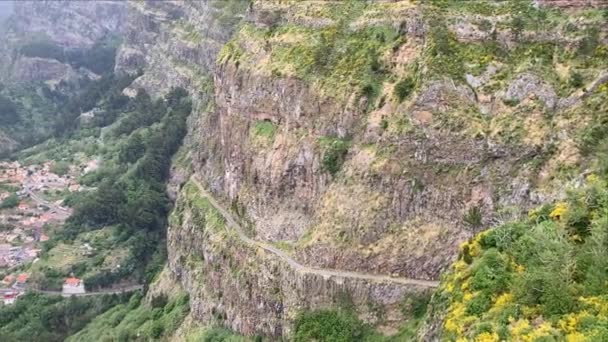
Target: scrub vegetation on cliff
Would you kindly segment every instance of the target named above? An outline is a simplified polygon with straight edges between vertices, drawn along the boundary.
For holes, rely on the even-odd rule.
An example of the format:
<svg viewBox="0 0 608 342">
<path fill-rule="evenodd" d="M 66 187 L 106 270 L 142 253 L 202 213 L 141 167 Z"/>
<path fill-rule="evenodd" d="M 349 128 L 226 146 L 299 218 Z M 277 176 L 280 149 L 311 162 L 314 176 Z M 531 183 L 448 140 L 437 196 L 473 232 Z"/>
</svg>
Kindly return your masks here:
<svg viewBox="0 0 608 342">
<path fill-rule="evenodd" d="M 511 340 L 534 341 L 540 340 L 601 341 L 608 339 L 608 318 L 606 310 L 608 306 L 606 284 L 608 280 L 606 238 L 608 234 L 608 187 L 604 178 L 596 175 L 589 175 L 583 187 L 570 190 L 565 200 L 540 207 L 530 212 L 528 218 L 506 223 L 479 234 L 473 239 L 461 246 L 459 259 L 444 278 L 442 287 L 436 295 L 437 306 L 445 305 L 444 339 L 451 341 L 464 340 L 487 341 Z"/>
<path fill-rule="evenodd" d="M 66 337 L 83 329 L 89 322 L 109 309 L 117 306 L 122 306 L 129 301 L 129 295 L 110 295 L 94 297 L 67 298 L 30 293 L 21 298 L 14 305 L 0 307 L 0 335 L 3 341 L 63 342 Z"/>
<path fill-rule="evenodd" d="M 160 295 L 147 302 L 138 294 L 133 295 L 127 303 L 116 305 L 99 316 L 90 324 L 76 334 L 70 337 L 65 341 L 133 341 L 156 340 L 167 340 L 177 330 L 189 311 L 189 299 L 187 293 L 174 294 L 171 298 L 165 295 Z"/>
</svg>

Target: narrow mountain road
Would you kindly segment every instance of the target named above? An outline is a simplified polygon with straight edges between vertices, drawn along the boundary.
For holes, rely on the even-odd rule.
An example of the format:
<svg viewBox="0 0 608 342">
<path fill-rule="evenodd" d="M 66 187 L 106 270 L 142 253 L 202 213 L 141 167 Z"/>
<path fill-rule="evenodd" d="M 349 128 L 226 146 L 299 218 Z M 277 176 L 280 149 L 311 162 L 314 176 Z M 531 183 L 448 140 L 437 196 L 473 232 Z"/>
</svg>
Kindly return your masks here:
<svg viewBox="0 0 608 342">
<path fill-rule="evenodd" d="M 46 200 L 35 193 L 32 189 L 31 183 L 33 182 L 28 178 L 23 186 L 23 189 L 28 196 L 35 202 L 39 205 L 43 205 L 47 207 L 52 211 L 59 213 L 65 220 L 71 214 L 70 209 L 62 207 L 51 202 Z"/>
<path fill-rule="evenodd" d="M 197 178 L 193 177 L 191 179 L 201 192 L 218 211 L 220 212 L 227 222 L 227 226 L 234 230 L 242 241 L 249 245 L 261 248 L 277 256 L 289 264 L 293 269 L 302 274 L 313 274 L 328 278 L 332 277 L 343 278 L 358 279 L 379 282 L 385 282 L 434 288 L 439 286 L 439 281 L 424 280 L 398 277 L 394 277 L 386 275 L 380 275 L 325 268 L 319 268 L 302 265 L 285 252 L 269 244 L 260 241 L 254 240 L 247 236 L 241 226 L 237 222 L 232 215 L 219 204 L 212 195 L 207 192 Z"/>
<path fill-rule="evenodd" d="M 143 285 L 134 285 L 113 289 L 103 290 L 99 291 L 95 291 L 77 294 L 71 294 L 74 296 L 81 297 L 101 295 L 112 294 L 119 294 L 143 289 Z M 62 291 L 50 291 L 34 289 L 28 289 L 28 291 L 45 294 L 52 295 L 63 295 Z"/>
</svg>

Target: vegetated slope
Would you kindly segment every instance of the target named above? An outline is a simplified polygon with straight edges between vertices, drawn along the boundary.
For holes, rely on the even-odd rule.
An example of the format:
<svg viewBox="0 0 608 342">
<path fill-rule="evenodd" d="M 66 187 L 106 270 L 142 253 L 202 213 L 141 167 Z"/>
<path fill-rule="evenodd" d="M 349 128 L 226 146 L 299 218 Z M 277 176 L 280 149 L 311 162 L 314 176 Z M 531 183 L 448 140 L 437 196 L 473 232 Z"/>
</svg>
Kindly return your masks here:
<svg viewBox="0 0 608 342">
<path fill-rule="evenodd" d="M 66 1 L 43 2 L 35 1 L 20 1 L 15 3 L 14 15 L 5 23 L 3 40 L 0 44 L 0 52 L 4 62 L 0 68 L 0 79 L 4 82 L 26 83 L 35 82 L 46 82 L 53 87 L 62 81 L 69 82 L 81 77 L 90 77 L 112 71 L 114 62 L 105 57 L 113 54 L 117 44 L 112 44 L 112 38 L 121 35 L 125 22 L 126 2 L 100 1 L 89 3 Z"/>
<path fill-rule="evenodd" d="M 575 31 L 572 22 L 591 14 L 600 20 L 595 25 L 588 23 L 585 33 L 564 49 L 561 55 L 550 54 L 539 66 L 546 76 L 548 71 L 558 76 L 569 69 L 566 87 L 582 88 L 562 101 L 553 112 L 551 129 L 568 136 L 567 140 L 551 144 L 551 151 L 543 152 L 546 159 L 540 171 L 538 185 L 546 193 L 552 192 L 557 195 L 538 198 L 537 205 L 527 212 L 517 215 L 507 211 L 497 215 L 491 229 L 478 234 L 460 246 L 458 260 L 443 277 L 441 286 L 433 298 L 427 321 L 419 336 L 420 340 L 471 341 L 498 341 L 502 340 L 527 341 L 602 341 L 608 339 L 605 313 L 606 255 L 605 237 L 608 232 L 606 207 L 608 198 L 606 152 L 607 111 L 608 89 L 606 85 L 606 66 L 596 58 L 604 53 L 606 46 L 604 27 L 608 12 L 572 10 L 567 18 L 563 12 L 552 11 L 542 14 L 558 23 L 555 34 L 567 40 Z M 582 76 L 596 69 L 596 79 L 585 84 Z M 538 127 L 535 133 L 542 132 L 543 128 Z"/>
<path fill-rule="evenodd" d="M 0 335 L 3 341 L 26 341 L 39 342 L 64 341 L 66 337 L 82 329 L 94 318 L 115 306 L 127 302 L 130 296 L 124 295 L 111 295 L 94 297 L 74 298 L 63 298 L 59 296 L 52 296 L 30 293 L 20 298 L 14 305 L 4 306 L 0 309 Z"/>
<path fill-rule="evenodd" d="M 567 12 L 547 7 L 536 8 L 529 2 L 427 2 L 418 5 L 408 2 L 286 2 L 254 1 L 245 20 L 219 54 L 214 72 L 214 106 L 197 117 L 191 134 L 193 171 L 224 208 L 231 207 L 242 222 L 250 221 L 248 236 L 279 248 L 302 265 L 420 279 L 436 279 L 458 253 L 458 245 L 483 229 L 509 216 L 518 217 L 532 207 L 561 197 L 565 184 L 575 184 L 578 176 L 593 166 L 604 140 L 602 108 L 606 67 L 604 18 L 601 10 L 577 9 Z M 388 333 L 394 333 L 407 317 L 398 312 L 398 296 L 409 297 L 411 292 L 372 291 L 383 295 L 367 300 L 369 293 L 333 279 L 300 278 L 267 253 L 243 248 L 235 236 L 223 232 L 222 222 L 201 195 L 186 185 L 179 196 L 169 232 L 169 267 L 192 296 L 192 316 L 199 322 L 216 322 L 245 334 L 291 336 L 296 312 L 340 305 L 335 288 L 352 295 L 359 316 Z M 380 310 L 367 310 L 364 303 L 377 300 Z M 312 299 L 311 291 L 325 295 L 323 300 Z"/>
<path fill-rule="evenodd" d="M 177 151 L 186 132 L 186 120 L 191 110 L 191 104 L 184 89 L 174 89 L 164 98 L 153 101 L 142 91 L 133 99 L 113 96 L 117 87 L 122 91 L 120 78 L 110 77 L 108 89 L 100 90 L 90 100 L 97 110 L 95 116 L 84 126 L 78 125 L 67 127 L 63 137 L 21 152 L 17 155 L 23 163 L 36 163 L 52 160 L 70 165 L 82 158 L 86 160 L 96 159 L 101 166 L 95 171 L 86 174 L 80 181 L 90 187 L 88 191 L 71 194 L 65 202 L 74 208 L 74 213 L 63 227 L 54 231 L 49 241 L 45 242 L 43 252 L 37 263 L 22 265 L 23 270 L 31 275 L 27 286 L 47 290 L 58 290 L 66 277 L 72 275 L 82 278 L 88 291 L 115 286 L 119 283 L 149 284 L 154 276 L 158 274 L 166 259 L 165 239 L 166 217 L 172 205 L 164 188 L 173 154 Z M 13 323 L 4 325 L 2 336 L 19 340 L 24 336 L 36 341 L 61 340 L 83 328 L 93 317 L 116 305 L 128 300 L 128 296 L 109 296 L 101 306 L 95 298 L 69 299 L 54 298 L 46 300 L 38 295 L 27 295 L 16 308 L 8 306 L 0 309 L 0 316 Z M 178 324 L 188 312 L 187 296 L 180 303 L 178 318 L 171 318 Z M 94 253 L 82 255 L 79 247 L 86 243 L 92 246 Z M 134 295 L 126 311 L 136 308 L 142 295 Z M 45 315 L 34 315 L 39 311 Z M 37 333 L 31 333 L 37 327 Z"/>
<path fill-rule="evenodd" d="M 128 302 L 117 305 L 93 320 L 93 322 L 77 333 L 69 337 L 66 341 L 106 341 L 160 340 L 173 341 L 172 337 L 175 332 L 182 324 L 189 311 L 189 297 L 177 283 L 167 283 L 160 285 L 158 281 L 162 282 L 167 272 L 164 272 L 153 285 L 166 286 L 164 293 L 150 291 L 145 298 L 139 293 L 134 294 Z"/>
<path fill-rule="evenodd" d="M 606 284 L 608 280 L 607 266 L 608 252 L 606 244 L 608 233 L 608 189 L 605 175 L 590 174 L 579 188 L 571 189 L 564 200 L 540 207 L 530 212 L 527 218 L 508 222 L 480 234 L 470 241 L 462 245 L 459 259 L 443 280 L 441 288 L 435 296 L 435 314 L 444 313 L 445 320 L 442 326 L 442 340 L 455 341 L 460 339 L 482 341 L 516 340 L 579 341 L 603 341 L 608 339 L 608 317 L 606 312 L 608 291 Z"/>
<path fill-rule="evenodd" d="M 95 186 L 95 190 L 79 195 L 77 199 L 73 199 L 74 213 L 67 221 L 65 225 L 47 244 L 49 249 L 57 245 L 86 241 L 92 241 L 100 251 L 108 254 L 82 259 L 59 270 L 51 264 L 44 268 L 33 265 L 33 269 L 43 273 L 41 281 L 52 285 L 69 271 L 84 277 L 85 285 L 90 288 L 110 286 L 118 281 L 127 279 L 138 283 L 149 282 L 160 269 L 165 258 L 165 242 L 166 219 L 171 203 L 165 190 L 172 157 L 179 147 L 186 132 L 186 118 L 190 113 L 191 105 L 184 90 L 175 89 L 164 98 L 153 102 L 143 91 L 128 104 L 125 111 L 112 126 L 107 127 L 105 137 L 99 137 L 100 131 L 92 130 L 94 138 L 91 145 L 85 144 L 85 150 L 90 148 L 92 156 L 100 159 L 101 168 L 83 177 L 83 183 Z M 117 267 L 102 267 L 105 260 L 120 256 Z M 56 148 L 65 150 L 67 143 L 61 144 Z M 85 133 L 77 130 L 74 134 Z"/>
<path fill-rule="evenodd" d="M 64 125 L 62 114 L 72 109 L 67 101 L 91 85 L 91 81 L 113 72 L 116 48 L 120 42 L 119 36 L 124 20 L 124 3 L 102 1 L 86 4 L 79 2 L 61 1 L 41 3 L 36 1 L 20 1 L 15 3 L 15 12 L 10 19 L 2 23 L 0 30 L 3 38 L 0 42 L 0 56 L 3 62 L 0 68 L 0 135 L 4 143 L 0 145 L 0 155 L 4 156 L 18 148 L 28 147 L 49 138 L 56 132 L 56 128 Z M 76 115 L 89 111 L 85 109 Z"/>
</svg>

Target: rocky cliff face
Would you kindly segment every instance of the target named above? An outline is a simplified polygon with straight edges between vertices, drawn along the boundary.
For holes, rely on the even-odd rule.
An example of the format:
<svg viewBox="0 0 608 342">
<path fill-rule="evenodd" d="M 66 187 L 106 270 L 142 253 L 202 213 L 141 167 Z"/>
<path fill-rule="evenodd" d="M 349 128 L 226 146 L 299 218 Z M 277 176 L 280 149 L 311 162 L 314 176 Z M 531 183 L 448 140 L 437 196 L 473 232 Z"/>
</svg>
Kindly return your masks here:
<svg viewBox="0 0 608 342">
<path fill-rule="evenodd" d="M 535 27 L 532 19 L 520 28 L 510 26 L 511 17 L 476 13 L 477 8 L 437 8 L 414 5 L 408 2 L 345 3 L 255 1 L 249 6 L 234 6 L 221 2 L 130 2 L 125 42 L 120 50 L 116 69 L 132 72 L 142 67 L 144 74 L 133 84 L 158 94 L 175 85 L 187 88 L 198 100 L 198 109 L 191 122 L 188 146 L 192 170 L 212 192 L 250 224 L 252 238 L 279 246 L 301 263 L 310 266 L 434 280 L 456 254 L 457 246 L 478 230 L 517 215 L 539 201 L 560 196 L 563 168 L 586 168 L 576 138 L 587 123 L 572 116 L 584 97 L 580 86 L 567 83 L 572 72 L 566 62 L 550 61 L 551 70 L 542 69 L 546 51 L 557 43 L 568 51 L 576 51 L 592 19 L 581 15 L 576 23 L 569 20 L 546 23 L 555 27 L 550 35 Z M 396 307 L 406 294 L 420 289 L 297 274 L 282 260 L 242 244 L 236 237 L 213 225 L 213 213 L 196 212 L 194 195 L 181 190 L 169 233 L 170 269 L 191 294 L 193 317 L 201 321 L 214 320 L 246 334 L 260 333 L 276 337 L 287 334 L 295 313 L 300 309 L 327 306 L 345 296 L 352 299 L 364 318 L 381 326 L 394 327 L 401 317 Z M 586 68 L 583 84 L 601 80 L 601 64 Z M 557 34 L 569 24 L 578 27 L 567 34 Z M 187 177 L 176 171 L 182 181 Z"/>
<path fill-rule="evenodd" d="M 215 1 L 187 2 L 158 2 L 154 1 L 138 2 L 129 2 L 124 41 L 118 52 L 116 71 L 134 73 L 141 69 L 147 72 L 135 81 L 132 89 L 143 88 L 152 94 L 158 95 L 178 86 L 189 89 L 196 96 L 207 92 L 210 82 L 210 71 L 214 69 L 216 56 L 220 49 L 232 34 L 232 27 L 239 22 L 246 9 L 247 3 L 238 1 L 232 2 Z"/>
<path fill-rule="evenodd" d="M 588 165 L 580 138 L 596 119 L 586 100 L 591 92 L 605 91 L 606 30 L 589 31 L 601 18 L 583 13 L 542 15 L 533 7 L 513 8 L 500 4 L 483 6 L 470 2 L 455 6 L 446 1 L 438 7 L 406 1 L 350 2 L 292 1 L 134 1 L 130 2 L 96 2 L 94 6 L 78 2 L 19 2 L 17 14 L 37 13 L 11 32 L 8 45 L 19 35 L 39 33 L 66 49 L 88 47 L 112 32 L 125 32 L 116 60 L 116 72 L 143 73 L 125 92 L 133 95 L 138 87 L 158 96 L 177 86 L 186 88 L 196 100 L 186 144 L 173 170 L 175 189 L 180 189 L 191 173 L 247 226 L 250 238 L 273 246 L 307 267 L 434 281 L 456 255 L 458 245 L 483 228 L 522 214 L 530 206 L 561 195 L 564 182 L 578 182 L 572 170 L 583 171 Z M 193 319 L 207 323 L 213 321 L 249 335 L 262 334 L 276 338 L 289 335 L 294 317 L 300 310 L 351 304 L 365 320 L 392 334 L 404 317 L 398 306 L 410 293 L 424 291 L 422 287 L 347 277 L 327 277 L 299 271 L 283 258 L 244 242 L 191 182 L 176 193 L 177 202 L 168 233 L 169 270 L 190 294 Z M 32 80 L 62 79 L 68 74 L 86 72 L 49 58 L 4 55 L 11 59 L 1 72 L 8 77 Z"/>
<path fill-rule="evenodd" d="M 329 277 L 298 271 L 285 261 L 266 251 L 254 248 L 244 242 L 226 226 L 226 222 L 201 194 L 192 181 L 182 189 L 168 232 L 169 267 L 191 296 L 191 315 L 196 321 L 223 325 L 247 335 L 264 335 L 276 338 L 290 335 L 291 323 L 299 311 L 348 305 L 357 309 L 363 319 L 384 329 L 388 333 L 393 333 L 403 320 L 401 305 L 406 295 L 426 290 L 425 286 L 405 285 L 388 282 L 378 282 L 342 277 Z"/>
<path fill-rule="evenodd" d="M 20 1 L 15 3 L 15 14 L 17 18 L 14 22 L 14 31 L 25 33 L 42 33 L 46 35 L 53 41 L 67 48 L 78 48 L 87 47 L 110 34 L 122 32 L 125 21 L 125 3 L 121 1 L 97 1 L 89 3 L 85 2 L 61 1 Z"/>
<path fill-rule="evenodd" d="M 126 11 L 126 2 L 118 1 L 100 1 L 90 2 L 68 1 L 16 1 L 13 18 L 10 20 L 0 47 L 0 53 L 4 62 L 0 68 L 0 78 L 6 82 L 27 82 L 72 80 L 82 76 L 90 77 L 92 72 L 74 67 L 65 62 L 54 58 L 29 56 L 22 55 L 20 49 L 23 45 L 33 42 L 44 42 L 60 49 L 69 50 L 87 49 L 99 41 L 114 35 L 121 35 L 124 26 Z"/>
</svg>

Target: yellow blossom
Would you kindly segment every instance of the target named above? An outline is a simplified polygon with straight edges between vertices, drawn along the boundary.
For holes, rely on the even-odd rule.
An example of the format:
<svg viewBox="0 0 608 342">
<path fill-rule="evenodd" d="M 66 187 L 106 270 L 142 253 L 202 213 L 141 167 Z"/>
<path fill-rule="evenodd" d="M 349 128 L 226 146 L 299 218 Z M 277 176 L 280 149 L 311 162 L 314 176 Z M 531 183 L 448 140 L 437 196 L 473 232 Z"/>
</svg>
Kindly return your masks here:
<svg viewBox="0 0 608 342">
<path fill-rule="evenodd" d="M 448 318 L 450 319 L 446 319 L 444 326 L 446 331 L 455 333 L 460 334 L 462 330 L 462 328 L 458 326 L 454 320 L 455 319 Z"/>
<path fill-rule="evenodd" d="M 494 307 L 499 308 L 501 308 L 508 304 L 512 303 L 513 302 L 513 298 L 512 294 L 508 293 L 501 294 L 503 295 L 498 296 L 494 305 Z"/>
<path fill-rule="evenodd" d="M 479 256 L 479 255 L 481 251 L 481 247 L 477 239 L 476 239 L 471 243 L 469 245 L 469 254 L 473 257 Z"/>
<path fill-rule="evenodd" d="M 476 336 L 475 341 L 476 342 L 498 342 L 500 339 L 497 333 L 493 332 L 494 333 L 484 332 Z"/>
<path fill-rule="evenodd" d="M 458 260 L 454 265 L 454 267 L 455 271 L 460 272 L 466 269 L 469 266 L 462 260 Z"/>
<path fill-rule="evenodd" d="M 586 179 L 588 183 L 594 183 L 599 182 L 600 178 L 595 174 L 591 173 L 593 174 L 588 175 Z"/>
<path fill-rule="evenodd" d="M 578 319 L 577 314 L 572 313 L 567 315 L 558 322 L 559 327 L 564 331 L 570 333 L 575 332 L 578 323 Z"/>
<path fill-rule="evenodd" d="M 574 333 L 568 334 L 566 337 L 566 341 L 569 342 L 583 342 L 587 341 L 587 339 L 582 333 L 576 332 Z"/>
<path fill-rule="evenodd" d="M 534 307 L 524 306 L 522 310 L 524 316 L 529 317 L 533 317 L 538 315 L 539 313 L 539 309 L 538 307 Z"/>
<path fill-rule="evenodd" d="M 554 210 L 549 214 L 550 218 L 557 220 L 559 220 L 567 213 L 568 209 L 568 203 L 564 202 L 560 202 L 555 205 Z"/>
<path fill-rule="evenodd" d="M 555 329 L 552 327 L 550 323 L 546 322 L 544 322 L 537 327 L 530 333 L 523 337 L 523 340 L 526 341 L 533 342 L 542 337 L 551 336 Z"/>
<path fill-rule="evenodd" d="M 528 320 L 524 319 L 519 319 L 511 324 L 511 328 L 510 328 L 512 336 L 516 336 L 515 337 L 524 335 L 530 328 L 530 325 Z"/>
<path fill-rule="evenodd" d="M 582 238 L 577 234 L 575 234 L 570 237 L 570 239 L 571 241 L 576 242 L 581 242 L 582 240 Z"/>
<path fill-rule="evenodd" d="M 601 297 L 595 296 L 593 297 L 580 297 L 579 300 L 580 301 L 585 304 L 591 308 L 600 315 L 604 316 L 608 316 L 608 299 Z"/>
</svg>

